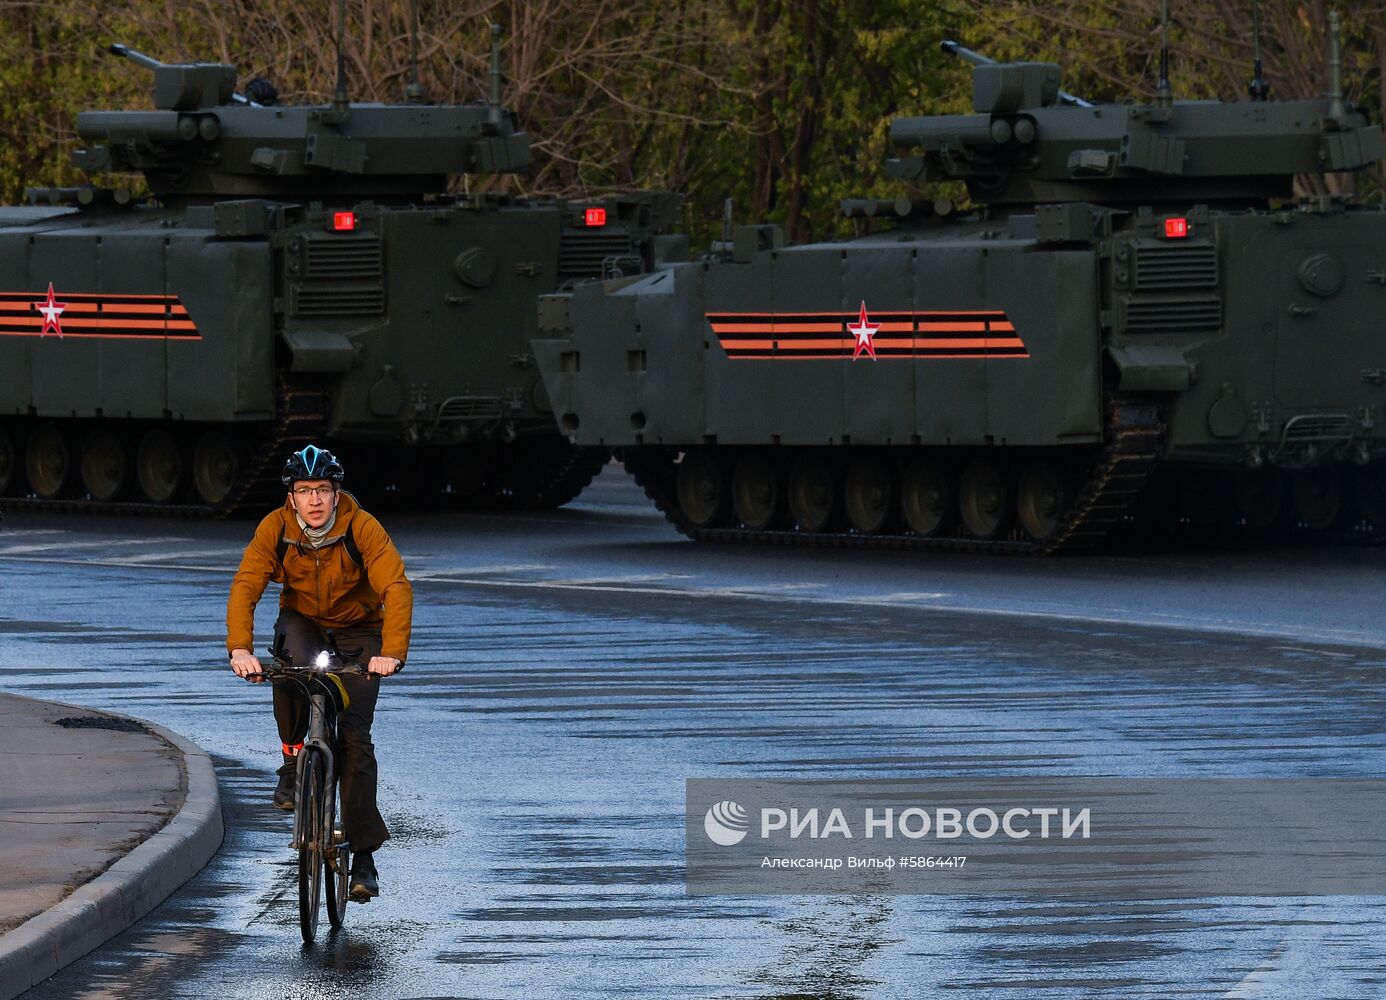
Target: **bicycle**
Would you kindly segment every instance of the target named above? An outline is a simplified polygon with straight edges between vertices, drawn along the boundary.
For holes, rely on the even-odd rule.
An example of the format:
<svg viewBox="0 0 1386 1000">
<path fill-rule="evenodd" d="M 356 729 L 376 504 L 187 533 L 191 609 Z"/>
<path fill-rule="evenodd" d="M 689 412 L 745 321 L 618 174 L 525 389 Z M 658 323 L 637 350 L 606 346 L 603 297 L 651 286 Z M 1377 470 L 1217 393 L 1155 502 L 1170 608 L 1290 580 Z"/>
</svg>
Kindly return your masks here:
<svg viewBox="0 0 1386 1000">
<path fill-rule="evenodd" d="M 329 886 L 326 896 L 328 917 L 332 930 L 341 928 L 348 899 L 350 854 L 338 816 L 338 775 L 336 770 L 337 714 L 349 701 L 339 675 L 367 673 L 359 663 L 341 656 L 329 632 L 328 649 L 319 653 L 309 667 L 296 667 L 282 648 L 269 650 L 273 663 L 246 677 L 296 683 L 309 699 L 310 706 L 308 731 L 297 758 L 293 847 L 298 853 L 298 885 L 300 928 L 304 942 L 311 945 L 316 938 L 325 875 Z"/>
</svg>

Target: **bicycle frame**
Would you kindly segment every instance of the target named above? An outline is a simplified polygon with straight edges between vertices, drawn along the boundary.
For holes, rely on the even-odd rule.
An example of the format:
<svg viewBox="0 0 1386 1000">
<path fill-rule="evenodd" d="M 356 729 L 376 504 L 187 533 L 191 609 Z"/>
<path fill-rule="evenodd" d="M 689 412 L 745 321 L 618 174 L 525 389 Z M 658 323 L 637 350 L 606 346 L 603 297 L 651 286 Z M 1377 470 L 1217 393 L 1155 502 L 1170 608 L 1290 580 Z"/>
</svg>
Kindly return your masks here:
<svg viewBox="0 0 1386 1000">
<path fill-rule="evenodd" d="M 336 789 L 336 750 L 334 742 L 335 733 L 329 733 L 327 723 L 326 697 L 321 691 L 310 691 L 309 698 L 310 703 L 308 732 L 300 749 L 296 767 L 296 801 L 302 801 L 302 787 L 306 761 L 305 750 L 321 752 L 324 769 L 324 788 Z M 303 812 L 296 810 L 292 846 L 295 850 L 303 844 Z"/>
</svg>

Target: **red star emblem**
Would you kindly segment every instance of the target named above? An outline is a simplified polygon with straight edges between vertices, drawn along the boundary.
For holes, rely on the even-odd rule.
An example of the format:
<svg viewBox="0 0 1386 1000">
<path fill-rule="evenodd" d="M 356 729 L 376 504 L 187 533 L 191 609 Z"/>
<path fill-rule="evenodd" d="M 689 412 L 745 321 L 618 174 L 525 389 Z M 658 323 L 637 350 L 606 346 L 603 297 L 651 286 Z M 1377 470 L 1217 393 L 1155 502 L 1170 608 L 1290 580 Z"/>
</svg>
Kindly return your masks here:
<svg viewBox="0 0 1386 1000">
<path fill-rule="evenodd" d="M 879 329 L 879 324 L 869 324 L 865 304 L 863 299 L 861 304 L 859 318 L 857 324 L 848 324 L 845 329 L 855 337 L 855 345 L 853 360 L 855 360 L 864 352 L 875 361 L 876 357 L 874 349 L 873 337 Z"/>
<path fill-rule="evenodd" d="M 34 302 L 33 304 L 43 316 L 43 323 L 40 336 L 45 335 L 51 330 L 61 337 L 62 333 L 61 323 L 59 318 L 67 306 L 67 303 L 55 301 L 55 295 L 52 281 L 49 282 L 46 301 Z"/>
</svg>

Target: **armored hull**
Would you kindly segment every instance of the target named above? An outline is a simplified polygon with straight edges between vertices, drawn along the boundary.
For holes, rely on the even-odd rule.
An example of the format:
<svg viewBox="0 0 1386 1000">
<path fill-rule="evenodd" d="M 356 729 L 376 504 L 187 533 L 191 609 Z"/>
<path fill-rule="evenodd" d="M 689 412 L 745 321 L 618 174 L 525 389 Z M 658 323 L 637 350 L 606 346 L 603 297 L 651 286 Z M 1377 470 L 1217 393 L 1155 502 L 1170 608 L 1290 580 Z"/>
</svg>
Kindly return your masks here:
<svg viewBox="0 0 1386 1000">
<path fill-rule="evenodd" d="M 591 207 L 486 197 L 413 205 L 352 202 L 348 208 L 239 199 L 183 208 L 35 206 L 0 211 L 0 485 L 10 500 L 64 505 L 221 512 L 264 499 L 264 489 L 279 489 L 273 458 L 301 439 L 328 440 L 355 461 L 363 482 L 435 491 L 445 486 L 481 501 L 535 505 L 566 502 L 596 470 L 605 455 L 579 452 L 559 438 L 529 347 L 537 293 L 621 267 L 643 269 L 650 204 L 635 196 L 604 201 L 602 226 L 579 225 Z M 438 470 L 431 483 L 410 476 L 417 463 Z"/>
<path fill-rule="evenodd" d="M 1381 155 L 1381 130 L 1331 102 L 1065 107 L 1058 99 L 1058 68 L 1044 64 L 978 67 L 974 115 L 901 120 L 891 132 L 903 156 L 887 164 L 893 175 L 912 180 L 963 178 L 978 208 L 961 215 L 940 199 L 847 204 L 849 214 L 890 218 L 884 233 L 842 242 L 784 248 L 774 227 L 741 227 L 719 253 L 651 275 L 585 287 L 545 301 L 538 357 L 563 427 L 576 444 L 613 447 L 677 527 L 695 538 L 1048 552 L 1091 547 L 1124 523 L 1340 531 L 1365 538 L 1386 534 L 1386 435 L 1379 423 L 1386 373 L 1378 316 L 1386 297 L 1386 213 L 1340 198 L 1293 199 L 1294 173 L 1357 169 Z"/>
</svg>

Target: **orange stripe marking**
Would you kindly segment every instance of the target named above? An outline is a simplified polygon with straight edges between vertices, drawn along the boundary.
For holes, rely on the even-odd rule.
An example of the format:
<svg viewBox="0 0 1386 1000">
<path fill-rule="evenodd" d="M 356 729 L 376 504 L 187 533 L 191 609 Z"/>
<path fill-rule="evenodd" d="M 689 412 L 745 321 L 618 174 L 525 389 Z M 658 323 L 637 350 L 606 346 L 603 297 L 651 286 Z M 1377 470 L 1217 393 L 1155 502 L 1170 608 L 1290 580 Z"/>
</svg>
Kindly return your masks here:
<svg viewBox="0 0 1386 1000">
<path fill-rule="evenodd" d="M 915 340 L 914 344 L 915 348 L 986 348 L 990 342 L 985 338 L 920 338 Z"/>
<path fill-rule="evenodd" d="M 791 324 L 777 323 L 772 326 L 775 333 L 801 334 L 818 333 L 841 333 L 843 326 L 843 322 L 833 322 L 829 323 L 797 323 Z"/>
<path fill-rule="evenodd" d="M 986 323 L 978 322 L 965 322 L 961 323 L 951 322 L 921 322 L 918 329 L 922 332 L 986 332 L 987 327 Z"/>
<path fill-rule="evenodd" d="M 834 339 L 815 339 L 811 340 L 795 339 L 782 339 L 778 342 L 780 351 L 814 349 L 836 349 L 841 350 L 850 349 L 854 341 L 852 337 Z"/>
<path fill-rule="evenodd" d="M 164 320 L 121 320 L 96 317 L 91 319 L 81 320 L 75 320 L 63 323 L 63 330 L 64 334 L 69 332 L 98 331 L 106 329 L 162 329 L 166 326 Z M 67 316 L 61 317 L 66 322 Z"/>
<path fill-rule="evenodd" d="M 200 336 L 193 334 L 182 334 L 163 337 L 152 337 L 147 335 L 135 334 L 96 333 L 75 331 L 71 332 L 65 331 L 61 337 L 52 333 L 45 335 L 37 330 L 21 332 L 0 332 L 0 336 L 9 336 L 28 337 L 59 340 L 76 339 L 132 339 L 152 343 L 158 343 L 168 340 L 201 340 Z"/>
<path fill-rule="evenodd" d="M 1000 310 L 868 311 L 868 319 L 878 327 L 872 341 L 884 358 L 906 360 L 959 359 L 981 360 L 1031 357 L 1005 312 Z M 846 328 L 857 320 L 858 314 L 819 311 L 809 312 L 705 313 L 724 350 L 735 359 L 812 360 L 850 360 L 857 340 Z M 829 322 L 823 318 L 841 315 L 841 319 Z"/>
<path fill-rule="evenodd" d="M 827 309 L 807 312 L 719 312 L 715 311 L 707 314 L 711 316 L 744 318 L 761 317 L 772 320 L 779 317 L 837 315 L 854 320 L 858 318 L 858 311 L 839 312 L 835 310 Z M 1006 314 L 999 310 L 955 310 L 912 311 L 908 310 L 868 310 L 868 317 L 951 315 L 970 316 L 987 316 L 1002 317 Z"/>
</svg>

